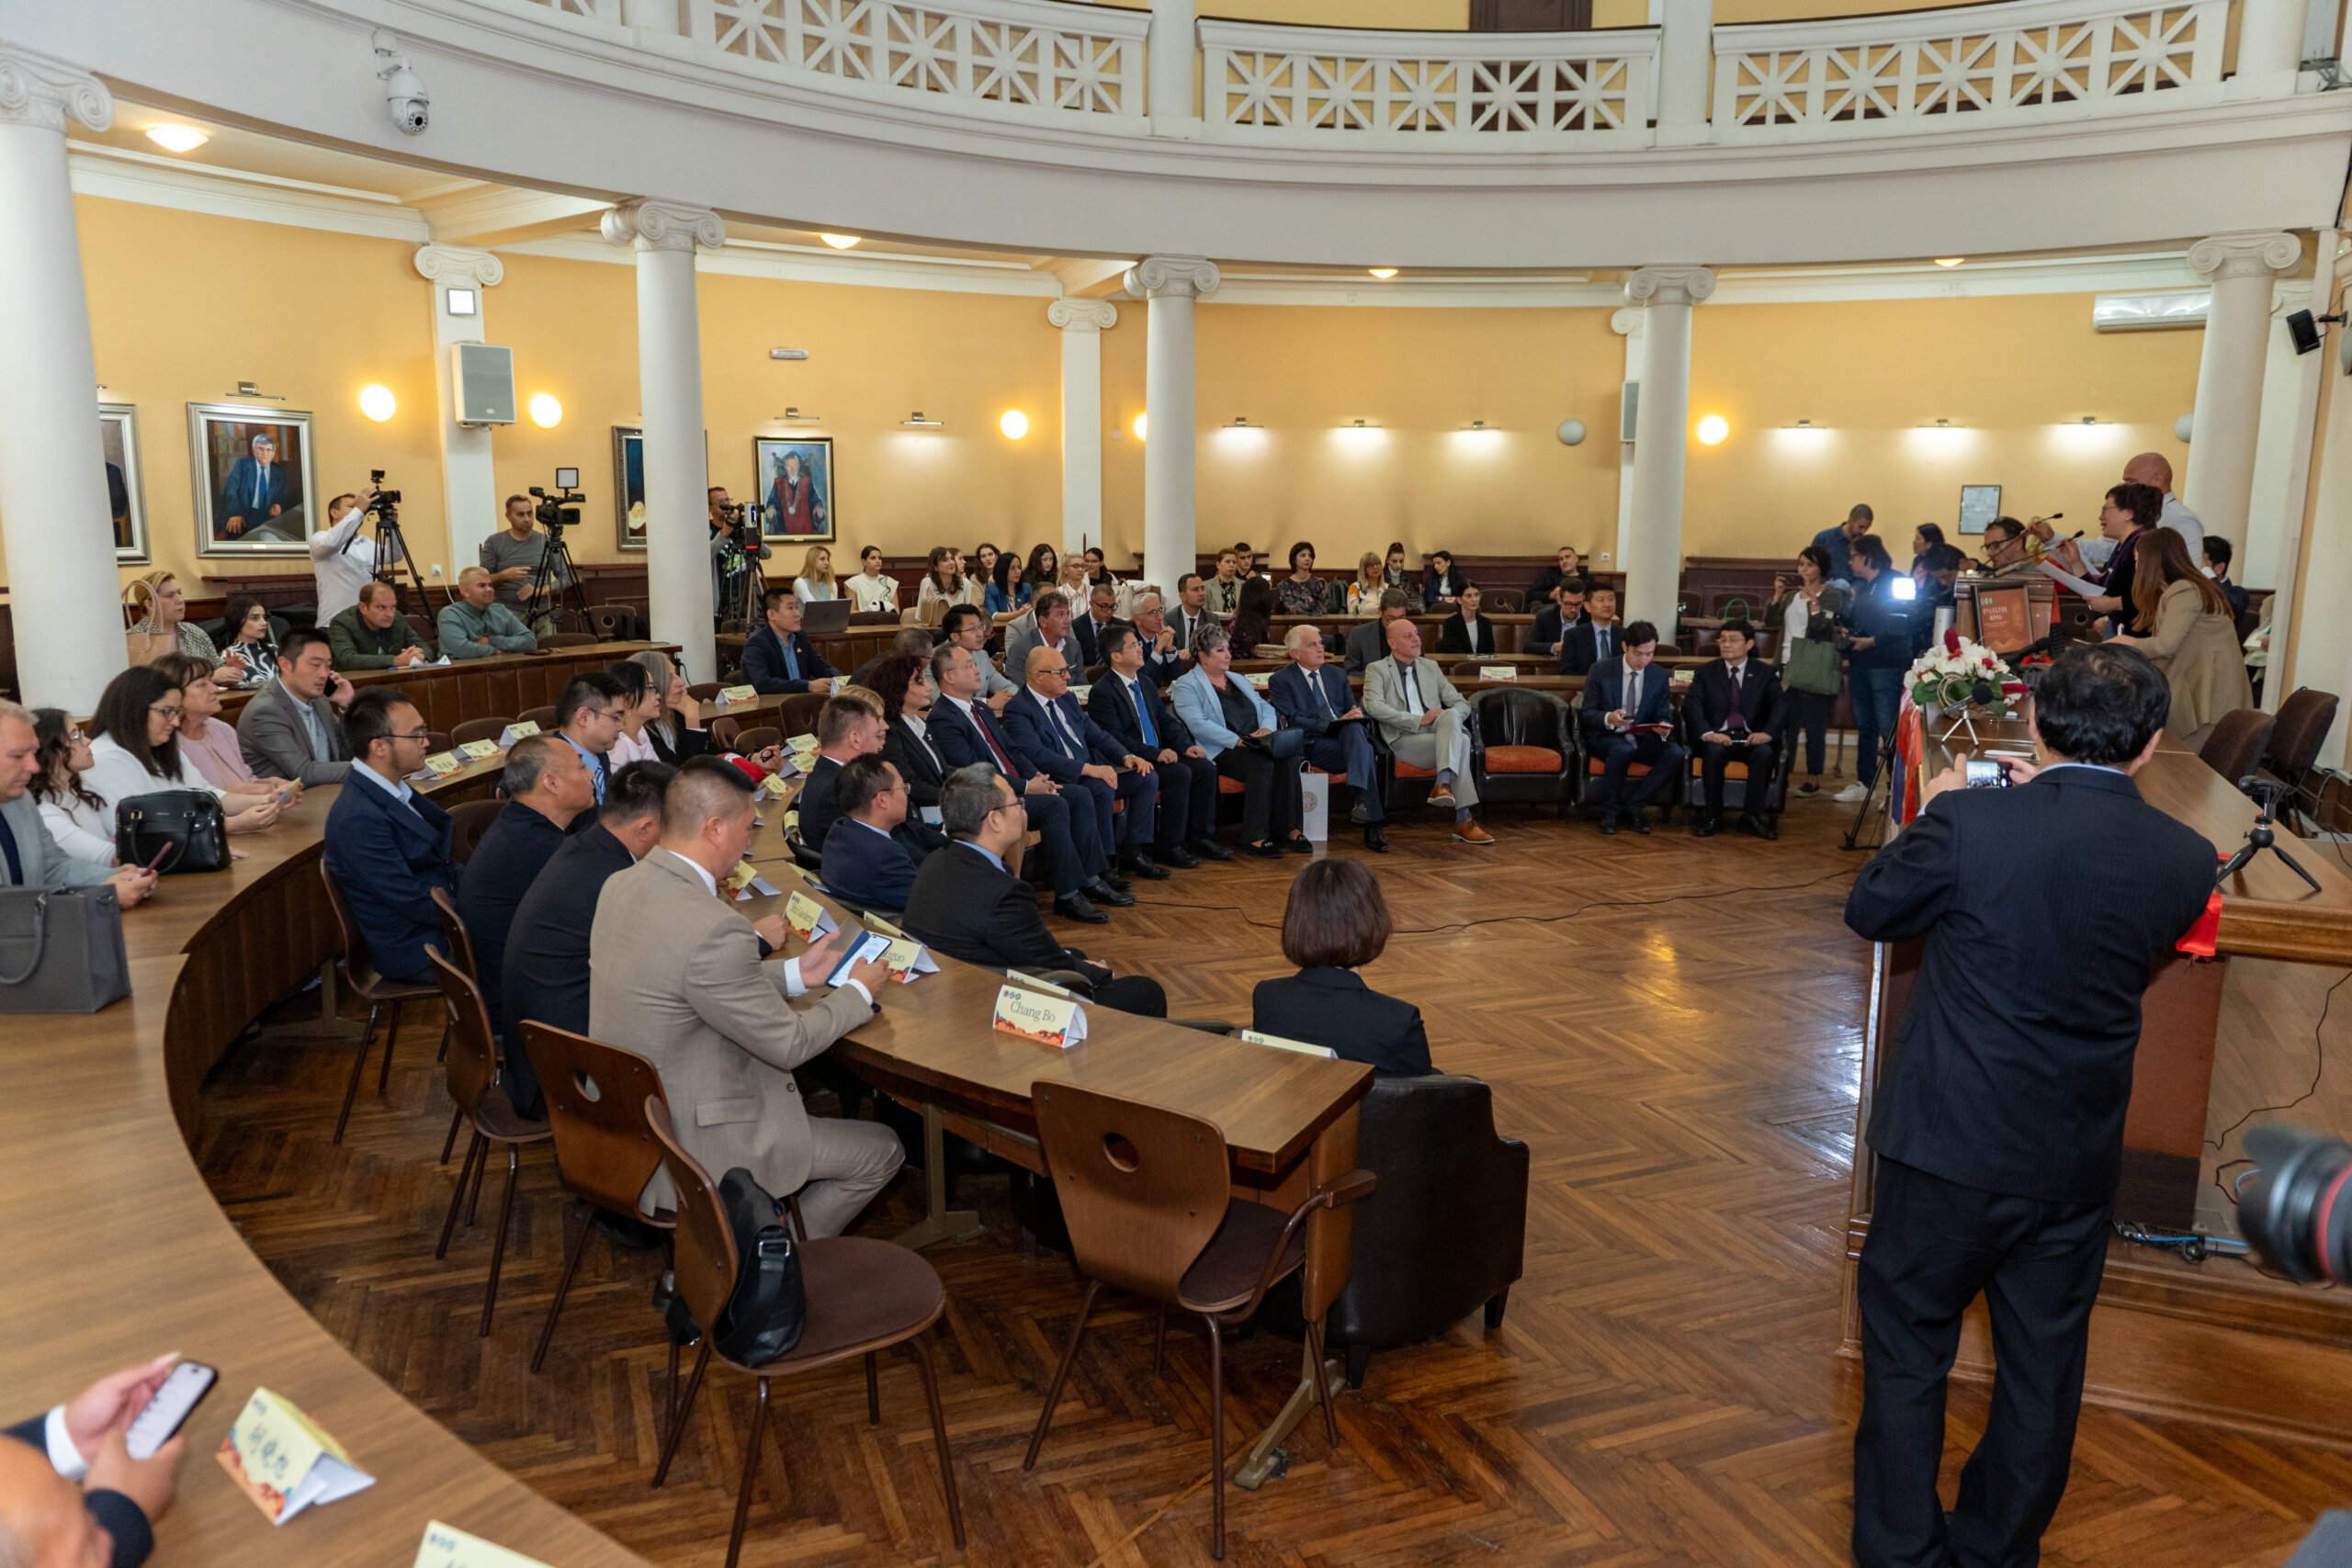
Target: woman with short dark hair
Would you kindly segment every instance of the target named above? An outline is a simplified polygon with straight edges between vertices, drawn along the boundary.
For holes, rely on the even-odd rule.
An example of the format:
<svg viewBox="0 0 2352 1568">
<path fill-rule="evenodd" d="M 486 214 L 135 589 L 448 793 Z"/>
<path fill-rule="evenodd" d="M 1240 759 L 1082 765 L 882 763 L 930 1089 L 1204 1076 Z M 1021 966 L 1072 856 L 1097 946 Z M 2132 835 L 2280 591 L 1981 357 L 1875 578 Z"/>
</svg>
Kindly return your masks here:
<svg viewBox="0 0 2352 1568">
<path fill-rule="evenodd" d="M 1317 556 L 1314 545 L 1303 540 L 1294 544 L 1289 553 L 1290 572 L 1275 583 L 1273 591 L 1279 613 L 1287 615 L 1318 615 L 1324 614 L 1329 603 L 1329 588 L 1314 571 Z"/>
<path fill-rule="evenodd" d="M 1253 993 L 1253 1028 L 1260 1032 L 1332 1049 L 1340 1058 L 1370 1066 L 1381 1076 L 1425 1076 L 1434 1074 L 1426 1031 L 1417 1006 L 1371 989 L 1355 971 L 1378 958 L 1395 929 L 1378 881 L 1360 860 L 1326 858 L 1303 866 L 1289 890 L 1281 943 L 1285 958 L 1300 967 L 1296 976 L 1261 982 Z"/>
</svg>

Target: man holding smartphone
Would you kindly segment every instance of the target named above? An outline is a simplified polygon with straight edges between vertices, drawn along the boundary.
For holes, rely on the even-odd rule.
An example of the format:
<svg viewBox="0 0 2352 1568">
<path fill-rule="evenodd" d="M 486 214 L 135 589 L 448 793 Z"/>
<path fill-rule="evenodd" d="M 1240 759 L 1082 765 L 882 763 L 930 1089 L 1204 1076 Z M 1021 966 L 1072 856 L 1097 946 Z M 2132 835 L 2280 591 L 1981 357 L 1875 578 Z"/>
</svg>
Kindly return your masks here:
<svg viewBox="0 0 2352 1568">
<path fill-rule="evenodd" d="M 71 1401 L 6 1430 L 15 1442 L 0 1443 L 0 1542 L 12 1542 L 30 1562 L 108 1563 L 113 1568 L 138 1568 L 153 1548 L 152 1524 L 170 1506 L 186 1444 L 176 1431 L 146 1459 L 132 1459 L 128 1447 L 128 1429 L 171 1375 L 177 1357 L 168 1354 L 102 1378 Z"/>
</svg>

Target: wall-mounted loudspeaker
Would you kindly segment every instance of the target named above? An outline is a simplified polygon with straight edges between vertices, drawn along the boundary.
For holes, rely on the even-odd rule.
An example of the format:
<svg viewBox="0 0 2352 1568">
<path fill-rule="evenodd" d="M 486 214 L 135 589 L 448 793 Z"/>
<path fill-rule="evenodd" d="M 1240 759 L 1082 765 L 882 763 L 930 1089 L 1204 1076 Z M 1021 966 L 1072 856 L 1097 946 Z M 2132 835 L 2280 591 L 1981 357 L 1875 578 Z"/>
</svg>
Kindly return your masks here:
<svg viewBox="0 0 2352 1568">
<path fill-rule="evenodd" d="M 452 383 L 456 422 L 468 426 L 503 425 L 516 423 L 516 407 L 511 347 L 461 342 L 453 345 Z"/>
<path fill-rule="evenodd" d="M 1630 380 L 1623 384 L 1621 399 L 1621 441 L 1630 443 L 1636 439 L 1637 416 L 1640 383 Z"/>
</svg>

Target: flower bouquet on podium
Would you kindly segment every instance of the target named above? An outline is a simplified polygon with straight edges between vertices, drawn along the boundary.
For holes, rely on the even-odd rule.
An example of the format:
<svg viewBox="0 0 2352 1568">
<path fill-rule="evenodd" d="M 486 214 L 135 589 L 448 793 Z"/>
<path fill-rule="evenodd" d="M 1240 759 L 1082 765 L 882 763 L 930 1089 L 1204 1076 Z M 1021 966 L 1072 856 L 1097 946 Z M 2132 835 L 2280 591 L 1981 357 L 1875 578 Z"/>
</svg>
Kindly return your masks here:
<svg viewBox="0 0 2352 1568">
<path fill-rule="evenodd" d="M 1972 719 L 1981 710 L 1990 720 L 2007 717 L 2011 702 L 2027 692 L 1997 653 L 1949 629 L 1939 644 L 1932 646 L 1915 661 L 1905 676 L 1905 692 L 1927 727 L 1933 728 L 1948 715 L 1955 715 L 1937 739 L 1948 743 L 1953 734 L 1965 728 L 1973 746 L 1980 742 Z"/>
</svg>

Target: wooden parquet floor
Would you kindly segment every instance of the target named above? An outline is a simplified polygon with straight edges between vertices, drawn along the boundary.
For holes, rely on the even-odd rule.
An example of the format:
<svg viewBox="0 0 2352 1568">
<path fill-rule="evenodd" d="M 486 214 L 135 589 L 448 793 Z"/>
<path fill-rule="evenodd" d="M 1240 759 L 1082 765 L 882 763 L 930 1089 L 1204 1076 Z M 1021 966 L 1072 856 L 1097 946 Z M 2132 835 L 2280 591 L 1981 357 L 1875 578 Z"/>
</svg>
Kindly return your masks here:
<svg viewBox="0 0 2352 1568">
<path fill-rule="evenodd" d="M 1230 1498 L 1229 1561 L 1243 1565 L 1828 1564 L 1845 1562 L 1858 1367 L 1838 1356 L 1839 1260 L 1862 1006 L 1863 953 L 1838 919 L 1856 858 L 1834 848 L 1845 813 L 1811 802 L 1790 812 L 1782 842 L 1620 835 L 1502 809 L 1494 850 L 1456 845 L 1432 818 L 1392 830 L 1397 852 L 1374 863 L 1404 930 L 1369 977 L 1422 1005 L 1439 1065 L 1492 1081 L 1500 1126 L 1532 1145 L 1527 1269 L 1498 1333 L 1470 1318 L 1439 1341 L 1376 1355 L 1364 1391 L 1341 1396 L 1337 1453 L 1312 1420 L 1293 1441 L 1288 1476 Z M 713 1379 L 662 1493 L 647 1487 L 660 1436 L 664 1355 L 646 1302 L 658 1258 L 592 1243 L 545 1372 L 526 1371 L 574 1217 L 542 1156 L 526 1159 L 494 1334 L 475 1337 L 492 1206 L 437 1265 L 431 1252 L 455 1170 L 435 1163 L 448 1115 L 422 1008 L 405 1032 L 387 1100 L 364 1093 L 343 1146 L 327 1142 L 349 1056 L 332 1044 L 257 1043 L 234 1055 L 206 1091 L 198 1160 L 248 1241 L 310 1310 L 379 1374 L 506 1469 L 661 1563 L 720 1562 L 751 1404 L 747 1381 Z M 933 1251 L 951 1296 L 937 1353 L 974 1563 L 1122 1568 L 1207 1562 L 1206 1355 L 1197 1334 L 1172 1333 L 1166 1377 L 1152 1375 L 1148 1315 L 1118 1304 L 1099 1314 L 1037 1471 L 1019 1460 L 1078 1296 L 1063 1259 L 1022 1254 L 1001 1179 L 964 1185 L 991 1224 L 986 1238 Z M 2090 1409 L 2044 1562 L 2154 1568 L 2279 1563 L 2319 1509 L 2352 1495 L 2352 1457 Z M 883 1362 L 883 1425 L 867 1427 L 854 1367 L 782 1384 L 744 1556 L 753 1564 L 875 1564 L 953 1559 L 916 1372 L 903 1358 Z M 1283 970 L 1277 932 L 1289 862 L 1214 867 L 1141 888 L 1142 905 L 1077 938 L 1099 956 L 1161 977 L 1180 1015 L 1246 1018 L 1251 985 Z M 1292 1386 L 1295 1345 L 1259 1333 L 1229 1355 L 1228 1415 L 1237 1453 Z M 1946 1495 L 1986 1410 L 1982 1387 L 1953 1386 Z M 865 1227 L 886 1235 L 918 1212 L 911 1172 Z"/>
</svg>

